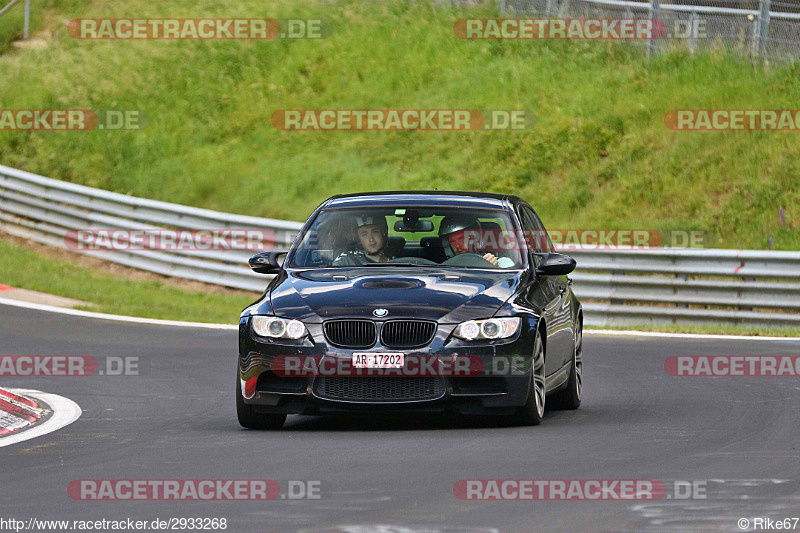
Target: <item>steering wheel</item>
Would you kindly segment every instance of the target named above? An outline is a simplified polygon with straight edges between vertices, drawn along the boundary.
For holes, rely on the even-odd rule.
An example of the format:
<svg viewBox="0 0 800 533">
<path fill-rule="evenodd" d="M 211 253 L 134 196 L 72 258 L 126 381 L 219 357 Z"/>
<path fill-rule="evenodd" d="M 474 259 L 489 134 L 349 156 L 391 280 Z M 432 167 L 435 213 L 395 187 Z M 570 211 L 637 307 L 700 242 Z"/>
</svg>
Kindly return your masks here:
<svg viewBox="0 0 800 533">
<path fill-rule="evenodd" d="M 441 263 L 444 265 L 463 266 L 469 267 L 486 268 L 488 264 L 492 269 L 498 267 L 490 261 L 484 258 L 482 253 L 473 251 L 467 251 L 454 256 Z"/>
</svg>

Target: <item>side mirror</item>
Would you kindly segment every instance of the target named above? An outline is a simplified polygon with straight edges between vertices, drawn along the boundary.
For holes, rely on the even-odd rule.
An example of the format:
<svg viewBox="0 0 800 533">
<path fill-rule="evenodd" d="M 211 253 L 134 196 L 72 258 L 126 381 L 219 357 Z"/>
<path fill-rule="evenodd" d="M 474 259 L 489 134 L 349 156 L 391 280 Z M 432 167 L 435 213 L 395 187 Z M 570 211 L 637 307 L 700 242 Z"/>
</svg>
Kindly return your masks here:
<svg viewBox="0 0 800 533">
<path fill-rule="evenodd" d="M 573 258 L 567 255 L 558 253 L 547 253 L 540 254 L 541 260 L 536 270 L 537 274 L 548 276 L 557 276 L 566 275 L 572 272 L 576 267 L 577 263 Z"/>
<path fill-rule="evenodd" d="M 249 260 L 250 267 L 254 272 L 262 274 L 278 274 L 282 268 L 283 262 L 288 251 L 265 251 L 252 256 Z"/>
</svg>

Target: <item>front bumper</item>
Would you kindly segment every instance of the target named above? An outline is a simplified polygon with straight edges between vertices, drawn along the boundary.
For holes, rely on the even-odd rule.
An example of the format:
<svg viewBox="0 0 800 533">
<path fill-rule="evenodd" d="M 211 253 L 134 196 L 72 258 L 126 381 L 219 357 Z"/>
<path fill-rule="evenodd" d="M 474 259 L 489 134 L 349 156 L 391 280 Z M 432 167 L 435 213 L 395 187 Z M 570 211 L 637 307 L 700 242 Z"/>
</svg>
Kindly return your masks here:
<svg viewBox="0 0 800 533">
<path fill-rule="evenodd" d="M 252 333 L 247 316 L 240 321 L 240 353 L 238 361 L 238 377 L 241 381 L 244 402 L 253 405 L 258 412 L 314 415 L 347 411 L 446 411 L 461 414 L 512 414 L 516 408 L 525 404 L 530 380 L 529 364 L 537 325 L 535 316 L 523 316 L 520 331 L 513 337 L 496 341 L 466 342 L 451 336 L 456 324 L 439 324 L 433 341 L 423 348 L 404 350 L 382 346 L 379 339 L 371 348 L 358 350 L 338 348 L 329 344 L 322 331 L 322 324 L 306 324 L 311 337 L 298 341 L 281 342 L 259 337 Z M 402 352 L 409 358 L 429 358 L 452 361 L 454 357 L 467 357 L 472 361 L 480 360 L 483 370 L 480 374 L 465 376 L 446 375 L 421 377 L 345 377 L 322 375 L 285 377 L 273 371 L 273 361 L 282 356 L 314 357 L 332 362 L 342 359 L 350 361 L 354 352 Z M 371 387 L 392 388 L 392 398 L 366 398 L 364 394 L 357 394 L 357 398 L 348 397 L 354 387 L 362 391 Z"/>
</svg>

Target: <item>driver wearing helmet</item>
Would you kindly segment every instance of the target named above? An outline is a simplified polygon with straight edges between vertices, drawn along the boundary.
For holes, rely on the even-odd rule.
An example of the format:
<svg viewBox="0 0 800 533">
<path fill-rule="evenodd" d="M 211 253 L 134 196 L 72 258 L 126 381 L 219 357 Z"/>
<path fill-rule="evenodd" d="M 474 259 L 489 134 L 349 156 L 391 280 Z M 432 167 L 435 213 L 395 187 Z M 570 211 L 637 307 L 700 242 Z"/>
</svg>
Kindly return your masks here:
<svg viewBox="0 0 800 533">
<path fill-rule="evenodd" d="M 361 249 L 344 252 L 333 261 L 333 266 L 356 266 L 376 262 L 385 262 L 390 259 L 385 253 L 385 249 L 388 242 L 388 226 L 384 216 L 357 216 L 355 219 L 357 228 L 356 236 Z"/>
<path fill-rule="evenodd" d="M 450 215 L 443 218 L 439 227 L 439 235 L 446 255 L 451 258 L 466 252 L 475 253 L 493 265 L 502 268 L 510 268 L 514 266 L 514 261 L 506 257 L 498 257 L 491 253 L 481 254 L 477 249 L 477 244 L 482 240 L 482 227 L 480 221 L 476 218 L 464 215 Z"/>
</svg>

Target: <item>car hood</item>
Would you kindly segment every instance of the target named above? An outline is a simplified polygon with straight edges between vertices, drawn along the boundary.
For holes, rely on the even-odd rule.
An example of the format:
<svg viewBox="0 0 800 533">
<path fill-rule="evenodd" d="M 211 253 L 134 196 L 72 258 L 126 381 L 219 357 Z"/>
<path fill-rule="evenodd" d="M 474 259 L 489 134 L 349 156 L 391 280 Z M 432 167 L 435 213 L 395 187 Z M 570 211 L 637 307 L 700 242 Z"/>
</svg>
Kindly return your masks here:
<svg viewBox="0 0 800 533">
<path fill-rule="evenodd" d="M 493 271 L 473 269 L 426 269 L 412 267 L 406 270 L 401 269 L 371 268 L 341 270 L 337 269 L 323 269 L 300 271 L 284 271 L 273 283 L 269 292 L 272 310 L 276 315 L 295 318 L 309 322 L 318 322 L 334 318 L 376 318 L 375 309 L 385 309 L 389 312 L 379 319 L 414 318 L 435 320 L 444 323 L 455 323 L 465 320 L 492 316 L 517 290 L 520 279 L 520 271 Z"/>
</svg>

